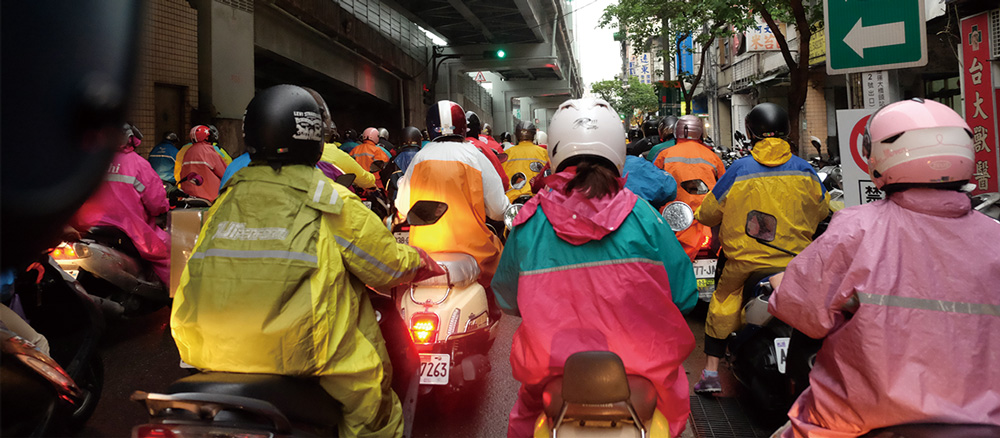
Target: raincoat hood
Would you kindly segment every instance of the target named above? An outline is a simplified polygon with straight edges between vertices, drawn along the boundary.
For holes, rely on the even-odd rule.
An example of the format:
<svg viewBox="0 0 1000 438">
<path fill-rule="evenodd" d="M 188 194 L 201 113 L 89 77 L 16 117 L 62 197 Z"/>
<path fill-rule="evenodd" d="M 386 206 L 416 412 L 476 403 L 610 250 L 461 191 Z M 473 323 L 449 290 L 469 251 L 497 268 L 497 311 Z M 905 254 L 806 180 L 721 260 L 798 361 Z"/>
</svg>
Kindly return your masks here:
<svg viewBox="0 0 1000 438">
<path fill-rule="evenodd" d="M 551 190 L 543 191 L 527 203 L 514 221 L 515 226 L 526 222 L 535 212 L 538 206 L 542 207 L 559 238 L 573 245 L 581 245 L 593 240 L 599 240 L 619 228 L 634 207 L 638 197 L 628 189 L 623 189 L 613 196 L 587 199 L 582 193 L 575 191 L 567 197 L 562 191 L 575 174 L 575 166 L 548 177 L 547 184 Z M 625 181 L 620 178 L 623 187 Z"/>
<path fill-rule="evenodd" d="M 971 209 L 971 201 L 967 195 L 955 191 L 926 188 L 912 188 L 907 190 L 890 194 L 889 199 L 896 204 L 908 210 L 939 217 L 957 218 L 967 214 Z"/>
<path fill-rule="evenodd" d="M 770 167 L 776 167 L 788 161 L 792 157 L 790 144 L 783 139 L 773 138 L 766 138 L 755 144 L 751 152 L 754 159 L 761 164 Z"/>
</svg>

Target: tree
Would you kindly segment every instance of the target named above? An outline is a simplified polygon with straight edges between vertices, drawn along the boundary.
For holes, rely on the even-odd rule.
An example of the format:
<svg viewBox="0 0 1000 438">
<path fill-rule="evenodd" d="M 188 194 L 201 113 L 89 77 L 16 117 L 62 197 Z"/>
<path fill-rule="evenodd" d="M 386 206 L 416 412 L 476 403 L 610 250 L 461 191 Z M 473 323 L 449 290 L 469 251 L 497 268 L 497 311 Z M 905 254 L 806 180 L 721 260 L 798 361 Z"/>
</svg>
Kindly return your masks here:
<svg viewBox="0 0 1000 438">
<path fill-rule="evenodd" d="M 658 108 L 658 101 L 654 86 L 650 84 L 644 84 L 636 76 L 630 76 L 624 85 L 620 79 L 603 80 L 592 84 L 591 91 L 610 103 L 616 112 L 631 122 L 632 117 L 654 111 Z"/>
<path fill-rule="evenodd" d="M 794 58 L 786 38 L 777 22 L 794 23 L 798 34 L 797 53 L 808 54 L 812 31 L 809 25 L 822 19 L 822 2 L 807 0 L 692 0 L 620 0 L 619 4 L 607 8 L 602 19 L 602 26 L 617 25 L 620 30 L 625 31 L 634 47 L 648 47 L 652 37 L 660 36 L 662 41 L 678 41 L 668 36 L 695 35 L 695 42 L 702 50 L 702 61 L 696 74 L 690 75 L 681 75 L 682 95 L 690 108 L 690 95 L 699 84 L 705 64 L 705 54 L 716 38 L 730 37 L 734 31 L 743 31 L 755 23 L 754 14 L 760 14 L 775 36 L 790 76 L 790 90 L 788 96 L 788 109 L 792 130 L 790 137 L 793 148 L 797 149 L 800 127 L 800 113 L 806 98 L 808 83 L 808 56 L 804 55 L 799 62 Z M 664 44 L 664 60 L 672 60 L 680 49 L 674 44 Z"/>
<path fill-rule="evenodd" d="M 748 9 L 742 1 L 730 0 L 621 0 L 618 4 L 607 7 L 600 23 L 601 27 L 616 27 L 625 33 L 631 45 L 642 50 L 649 50 L 654 39 L 659 38 L 662 48 L 659 54 L 668 66 L 682 53 L 681 43 L 689 37 L 693 38 L 693 46 L 700 47 L 701 57 L 697 70 L 689 72 L 678 72 L 681 93 L 689 113 L 692 107 L 691 100 L 703 76 L 707 54 L 716 39 L 731 36 L 736 29 L 745 30 L 753 21 Z"/>
</svg>

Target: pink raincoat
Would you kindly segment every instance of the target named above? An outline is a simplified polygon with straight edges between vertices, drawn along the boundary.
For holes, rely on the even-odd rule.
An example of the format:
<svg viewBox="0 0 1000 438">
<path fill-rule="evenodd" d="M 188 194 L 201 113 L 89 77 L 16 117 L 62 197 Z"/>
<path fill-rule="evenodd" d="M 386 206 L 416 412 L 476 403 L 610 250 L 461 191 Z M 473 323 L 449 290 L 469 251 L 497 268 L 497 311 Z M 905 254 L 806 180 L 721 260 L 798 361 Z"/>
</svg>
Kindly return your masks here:
<svg viewBox="0 0 1000 438">
<path fill-rule="evenodd" d="M 180 183 L 181 190 L 189 195 L 213 201 L 218 197 L 221 179 L 225 172 L 227 165 L 220 155 L 215 150 L 212 145 L 206 142 L 194 143 L 184 155 L 180 175 L 182 179 L 191 173 L 195 173 L 203 177 L 203 182 L 200 186 L 190 181 Z"/>
<path fill-rule="evenodd" d="M 689 412 L 688 383 L 682 363 L 695 348 L 695 340 L 682 315 L 694 306 L 697 296 L 691 263 L 669 227 L 655 209 L 626 188 L 609 197 L 588 200 L 577 192 L 568 197 L 560 191 L 573 175 L 569 170 L 548 177 L 549 191 L 543 191 L 526 203 L 516 219 L 492 284 L 498 303 L 507 313 L 522 315 L 523 321 L 514 336 L 510 359 L 514 378 L 522 383 L 517 402 L 511 411 L 508 436 L 532 436 L 533 422 L 542 411 L 541 391 L 547 378 L 560 373 L 567 358 L 575 352 L 606 349 L 619 355 L 629 373 L 645 376 L 657 389 L 657 407 L 669 422 L 671 435 L 682 432 Z"/>
<path fill-rule="evenodd" d="M 151 263 L 155 273 L 166 285 L 169 281 L 170 261 L 169 235 L 162 229 L 155 225 L 155 217 L 166 213 L 169 208 L 163 184 L 158 175 L 147 161 L 130 148 L 116 154 L 110 166 L 105 180 L 95 194 L 89 198 L 76 214 L 71 223 L 78 230 L 84 231 L 94 226 L 110 226 L 118 228 L 128 235 L 144 259 Z"/>
<path fill-rule="evenodd" d="M 783 436 L 855 437 L 877 428 L 906 423 L 968 423 L 1000 425 L 1000 325 L 1000 255 L 995 244 L 1000 241 L 1000 225 L 979 212 L 971 211 L 968 196 L 957 192 L 921 188 L 895 193 L 886 200 L 838 211 L 827 231 L 791 262 L 778 289 L 770 298 L 769 312 L 813 338 L 826 338 L 810 376 L 810 385 L 788 412 L 793 426 Z M 861 302 L 852 317 L 842 309 L 852 295 Z"/>
</svg>

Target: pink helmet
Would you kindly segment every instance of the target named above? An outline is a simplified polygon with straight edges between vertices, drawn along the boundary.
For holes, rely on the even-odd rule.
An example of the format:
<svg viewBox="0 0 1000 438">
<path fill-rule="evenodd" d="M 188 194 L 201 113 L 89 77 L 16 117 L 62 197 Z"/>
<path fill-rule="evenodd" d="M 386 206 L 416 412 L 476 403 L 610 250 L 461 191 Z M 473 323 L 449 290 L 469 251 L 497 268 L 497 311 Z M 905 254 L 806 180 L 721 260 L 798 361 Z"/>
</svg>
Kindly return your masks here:
<svg viewBox="0 0 1000 438">
<path fill-rule="evenodd" d="M 915 98 L 885 106 L 872 115 L 867 124 L 863 141 L 864 153 L 869 162 L 869 172 L 876 187 L 881 188 L 887 185 L 904 183 L 919 184 L 964 184 L 972 177 L 974 170 L 974 153 L 971 130 L 965 120 L 949 107 L 934 101 Z"/>
<path fill-rule="evenodd" d="M 362 141 L 368 140 L 374 143 L 379 143 L 379 130 L 373 127 L 369 127 L 363 132 L 362 137 Z"/>
</svg>

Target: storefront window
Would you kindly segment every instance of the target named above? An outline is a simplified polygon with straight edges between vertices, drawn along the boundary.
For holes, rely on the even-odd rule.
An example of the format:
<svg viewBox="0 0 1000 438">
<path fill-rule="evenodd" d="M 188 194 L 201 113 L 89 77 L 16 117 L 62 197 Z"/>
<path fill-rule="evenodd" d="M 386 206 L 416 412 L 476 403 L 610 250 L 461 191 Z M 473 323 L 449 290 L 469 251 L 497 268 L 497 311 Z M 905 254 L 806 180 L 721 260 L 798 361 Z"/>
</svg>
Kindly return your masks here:
<svg viewBox="0 0 1000 438">
<path fill-rule="evenodd" d="M 959 82 L 959 78 L 956 74 L 955 76 L 925 80 L 925 98 L 937 101 L 948 106 L 960 114 L 963 113 L 961 98 L 961 91 Z"/>
</svg>

